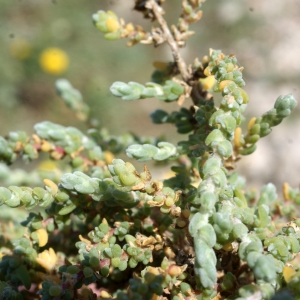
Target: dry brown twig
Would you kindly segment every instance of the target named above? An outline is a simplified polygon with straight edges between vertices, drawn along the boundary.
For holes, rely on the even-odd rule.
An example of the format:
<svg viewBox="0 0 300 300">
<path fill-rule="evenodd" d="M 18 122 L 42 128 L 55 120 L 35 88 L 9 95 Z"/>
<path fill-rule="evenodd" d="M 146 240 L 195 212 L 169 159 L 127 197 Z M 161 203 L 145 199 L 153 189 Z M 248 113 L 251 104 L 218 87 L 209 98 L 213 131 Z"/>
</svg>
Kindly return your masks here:
<svg viewBox="0 0 300 300">
<path fill-rule="evenodd" d="M 181 56 L 179 52 L 179 48 L 177 43 L 174 38 L 165 20 L 162 15 L 164 13 L 163 9 L 159 6 L 155 0 L 149 0 L 146 5 L 146 7 L 153 10 L 154 15 L 162 30 L 162 32 L 166 41 L 170 47 L 171 49 L 174 60 L 176 63 L 182 77 L 185 82 L 188 82 L 192 75 L 188 72 L 188 68 L 185 62 Z"/>
</svg>

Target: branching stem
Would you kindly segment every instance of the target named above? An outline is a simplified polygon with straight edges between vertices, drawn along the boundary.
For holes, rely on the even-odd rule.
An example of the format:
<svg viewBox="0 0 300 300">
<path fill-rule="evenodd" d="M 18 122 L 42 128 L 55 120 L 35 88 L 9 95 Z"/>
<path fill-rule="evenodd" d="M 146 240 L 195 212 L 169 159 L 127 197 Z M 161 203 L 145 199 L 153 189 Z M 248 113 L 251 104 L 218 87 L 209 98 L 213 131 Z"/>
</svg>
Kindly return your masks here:
<svg viewBox="0 0 300 300">
<path fill-rule="evenodd" d="M 152 9 L 156 19 L 158 22 L 164 34 L 166 40 L 171 49 L 173 57 L 177 65 L 179 70 L 182 77 L 185 82 L 188 82 L 191 77 L 188 71 L 187 65 L 181 56 L 179 52 L 178 46 L 165 20 L 162 16 L 162 10 L 155 0 L 149 0 L 148 3 L 150 8 Z"/>
</svg>

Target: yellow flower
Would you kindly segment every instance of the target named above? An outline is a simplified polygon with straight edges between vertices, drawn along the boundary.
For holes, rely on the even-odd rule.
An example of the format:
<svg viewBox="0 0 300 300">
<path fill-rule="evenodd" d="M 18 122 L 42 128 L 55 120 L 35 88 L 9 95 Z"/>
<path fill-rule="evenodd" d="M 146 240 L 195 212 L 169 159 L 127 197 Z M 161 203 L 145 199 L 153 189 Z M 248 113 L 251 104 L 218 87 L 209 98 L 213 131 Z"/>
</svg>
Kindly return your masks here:
<svg viewBox="0 0 300 300">
<path fill-rule="evenodd" d="M 118 20 L 115 20 L 117 19 L 110 17 L 112 18 L 108 18 L 106 21 L 106 24 L 108 32 L 113 32 L 117 31 L 120 27 Z"/>
<path fill-rule="evenodd" d="M 200 83 L 201 81 L 202 87 L 206 90 L 210 90 L 214 85 L 216 81 L 214 75 L 212 75 L 208 76 L 209 77 L 199 79 Z"/>
<path fill-rule="evenodd" d="M 57 258 L 56 254 L 52 248 L 48 249 L 50 250 L 45 250 L 41 253 L 39 253 L 37 258 L 36 259 L 37 263 L 39 264 L 48 271 L 49 271 L 53 270 L 55 266 L 58 259 Z"/>
<path fill-rule="evenodd" d="M 219 87 L 221 91 L 223 91 L 225 87 L 229 85 L 230 83 L 234 83 L 233 82 L 232 80 L 224 80 L 220 82 Z"/>
<path fill-rule="evenodd" d="M 237 127 L 234 132 L 234 143 L 237 148 L 239 148 L 243 146 L 242 139 L 242 131 L 241 127 Z"/>
<path fill-rule="evenodd" d="M 63 73 L 68 67 L 69 63 L 69 60 L 68 56 L 65 52 L 60 49 L 56 48 L 47 48 L 41 53 L 39 62 L 42 69 L 47 73 L 54 74 L 54 75 Z"/>
<path fill-rule="evenodd" d="M 43 228 L 41 228 L 37 230 L 32 233 L 32 235 L 36 236 L 38 240 L 39 247 L 42 247 L 46 245 L 48 241 L 48 235 L 47 231 Z"/>
<path fill-rule="evenodd" d="M 288 283 L 293 277 L 296 273 L 296 272 L 292 265 L 288 263 L 287 264 L 283 269 L 283 276 L 286 282 Z"/>
<path fill-rule="evenodd" d="M 45 185 L 46 186 L 51 189 L 51 193 L 53 197 L 54 196 L 58 193 L 58 186 L 53 181 L 48 179 L 44 179 L 43 181 Z"/>
<path fill-rule="evenodd" d="M 15 57 L 16 59 L 23 60 L 29 57 L 31 53 L 31 46 L 29 42 L 27 40 L 23 39 L 16 39 L 18 40 L 14 40 L 10 45 L 10 52 L 11 56 Z"/>
<path fill-rule="evenodd" d="M 43 161 L 39 164 L 37 168 L 39 169 L 37 170 L 46 171 L 57 171 L 58 169 L 58 167 L 56 163 L 50 160 L 45 160 Z"/>
<path fill-rule="evenodd" d="M 112 152 L 108 151 L 104 151 L 104 157 L 107 164 L 112 164 L 112 162 L 114 158 L 114 156 Z"/>
<path fill-rule="evenodd" d="M 247 126 L 247 130 L 249 134 L 252 127 L 253 127 L 256 121 L 256 118 L 254 117 L 252 117 L 249 122 Z"/>
<path fill-rule="evenodd" d="M 284 183 L 283 186 L 283 192 L 284 200 L 286 201 L 290 201 L 291 199 L 289 193 L 289 187 L 288 183 Z"/>
</svg>

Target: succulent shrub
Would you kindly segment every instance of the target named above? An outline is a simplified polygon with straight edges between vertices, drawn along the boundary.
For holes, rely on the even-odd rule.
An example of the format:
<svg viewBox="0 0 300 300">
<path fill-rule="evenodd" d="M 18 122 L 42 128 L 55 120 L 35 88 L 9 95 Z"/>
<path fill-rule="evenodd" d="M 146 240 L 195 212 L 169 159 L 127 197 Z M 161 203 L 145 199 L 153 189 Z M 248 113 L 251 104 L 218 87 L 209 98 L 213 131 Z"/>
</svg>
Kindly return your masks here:
<svg viewBox="0 0 300 300">
<path fill-rule="evenodd" d="M 174 60 L 167 63 L 156 63 L 156 69 L 148 83 L 115 81 L 110 88 L 113 95 L 127 101 L 151 98 L 166 102 L 177 102 L 179 110 L 169 113 L 159 109 L 150 114 L 154 124 L 172 123 L 183 137 L 177 145 L 155 137 L 138 137 L 132 134 L 116 136 L 99 127 L 91 126 L 85 134 L 75 127 L 67 127 L 47 121 L 35 124 L 33 135 L 18 130 L 0 138 L 1 174 L 8 186 L 0 187 L 0 202 L 3 212 L 10 206 L 15 213 L 1 221 L 0 274 L 0 299 L 115 299 L 119 300 L 164 299 L 183 300 L 204 299 L 296 299 L 300 297 L 300 273 L 296 258 L 300 250 L 299 220 L 297 216 L 297 206 L 300 202 L 300 191 L 284 183 L 283 200 L 278 197 L 275 186 L 271 183 L 262 187 L 259 195 L 246 190 L 246 180 L 235 172 L 235 166 L 239 159 L 254 152 L 258 141 L 271 133 L 272 129 L 290 115 L 297 103 L 292 94 L 279 96 L 272 108 L 261 116 L 246 119 L 244 113 L 250 99 L 244 87 L 243 70 L 234 55 L 227 55 L 218 50 L 210 49 L 208 54 L 189 65 L 184 61 L 179 51 L 193 34 L 189 26 L 201 18 L 203 0 L 183 0 L 181 14 L 176 25 L 169 26 L 164 19 L 163 0 L 135 0 L 134 9 L 154 23 L 149 31 L 138 25 L 127 23 L 113 12 L 100 10 L 92 16 L 95 25 L 107 40 L 128 39 L 128 47 L 139 43 L 157 46 L 167 43 Z M 78 91 L 65 79 L 59 79 L 56 84 L 57 92 L 78 118 L 90 124 L 89 108 Z M 27 162 L 37 160 L 43 152 L 52 160 L 68 162 L 68 170 L 64 167 L 29 173 L 12 171 L 7 167 L 20 158 Z M 134 165 L 135 160 L 144 162 L 155 161 L 171 165 L 172 177 L 164 180 L 157 180 L 145 162 L 143 171 L 138 171 Z M 214 93 L 221 93 L 221 103 L 214 102 Z M 129 160 L 117 158 L 120 152 L 125 152 Z M 183 102 L 190 102 L 190 108 L 182 107 Z M 20 218 L 22 227 L 17 226 Z M 243 129 L 243 121 L 248 125 Z"/>
</svg>

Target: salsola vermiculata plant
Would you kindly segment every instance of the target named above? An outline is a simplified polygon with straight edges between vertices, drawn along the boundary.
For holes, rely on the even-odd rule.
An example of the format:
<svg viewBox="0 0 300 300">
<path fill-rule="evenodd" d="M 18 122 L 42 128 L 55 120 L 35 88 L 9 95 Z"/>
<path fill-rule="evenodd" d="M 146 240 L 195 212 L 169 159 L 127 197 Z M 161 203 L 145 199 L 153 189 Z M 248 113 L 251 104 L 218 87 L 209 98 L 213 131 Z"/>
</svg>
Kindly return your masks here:
<svg viewBox="0 0 300 300">
<path fill-rule="evenodd" d="M 91 127 L 85 134 L 73 127 L 66 127 L 46 121 L 35 125 L 35 134 L 29 135 L 22 131 L 10 132 L 5 138 L 0 136 L 0 160 L 4 163 L 0 169 L 7 187 L 0 187 L 0 204 L 15 209 L 10 222 L 1 221 L 0 276 L 0 299 L 115 299 L 119 300 L 160 299 L 186 300 L 199 299 L 295 299 L 300 297 L 300 272 L 294 257 L 300 250 L 300 239 L 296 207 L 300 202 L 300 192 L 284 183 L 284 200 L 279 199 L 272 183 L 263 186 L 258 197 L 246 190 L 245 180 L 234 171 L 236 163 L 242 156 L 254 153 L 258 140 L 271 133 L 272 128 L 282 122 L 297 105 L 292 94 L 278 97 L 272 109 L 261 116 L 251 118 L 245 131 L 240 125 L 245 121 L 244 112 L 249 101 L 242 73 L 243 69 L 234 55 L 226 55 L 217 50 L 212 50 L 200 61 L 197 57 L 190 66 L 182 59 L 179 50 L 194 33 L 188 27 L 202 17 L 202 0 L 183 0 L 181 14 L 176 25 L 169 26 L 164 19 L 163 0 L 136 0 L 134 8 L 154 23 L 149 32 L 140 26 L 127 23 L 111 11 L 99 11 L 93 15 L 94 24 L 104 35 L 107 40 L 128 39 L 128 47 L 139 43 L 157 46 L 167 42 L 174 60 L 167 63 L 158 63 L 149 83 L 143 84 L 135 82 L 114 82 L 110 89 L 114 95 L 126 101 L 151 98 L 167 102 L 177 101 L 179 110 L 169 113 L 159 109 L 150 114 L 154 124 L 172 123 L 185 138 L 176 145 L 155 137 L 138 137 L 132 134 L 114 136 L 103 128 Z M 10 171 L 4 164 L 9 165 L 20 157 L 28 163 L 40 157 L 40 153 L 47 153 L 55 161 L 67 161 L 71 171 L 66 172 L 64 167 L 56 171 L 27 173 Z M 59 79 L 56 85 L 59 95 L 81 120 L 89 121 L 89 109 L 82 96 L 66 79 Z M 142 172 L 137 171 L 133 164 L 113 157 L 123 151 L 131 158 L 145 162 L 151 160 L 172 164 L 173 177 L 163 180 L 154 179 L 146 164 Z M 17 226 L 19 214 L 25 214 L 19 207 L 31 211 L 21 223 L 25 230 Z M 220 104 L 215 104 L 212 92 L 223 95 Z M 191 100 L 190 109 L 182 107 Z M 9 185 L 17 179 L 21 184 Z M 11 239 L 17 232 L 21 238 Z"/>
</svg>

